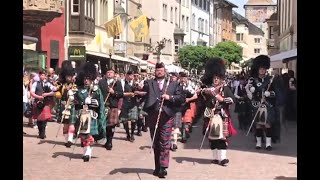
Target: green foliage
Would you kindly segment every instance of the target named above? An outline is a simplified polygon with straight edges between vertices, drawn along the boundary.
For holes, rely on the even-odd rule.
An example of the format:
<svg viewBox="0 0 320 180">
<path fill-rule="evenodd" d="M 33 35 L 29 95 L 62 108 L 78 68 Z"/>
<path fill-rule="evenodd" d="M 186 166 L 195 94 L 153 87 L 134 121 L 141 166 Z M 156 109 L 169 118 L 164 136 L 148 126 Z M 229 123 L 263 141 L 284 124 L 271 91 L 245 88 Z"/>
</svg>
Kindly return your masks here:
<svg viewBox="0 0 320 180">
<path fill-rule="evenodd" d="M 179 56 L 179 62 L 183 68 L 188 69 L 196 69 L 201 71 L 203 68 L 206 62 L 206 60 L 215 57 L 219 57 L 227 61 L 228 66 L 229 65 L 233 62 L 238 63 L 241 59 L 242 61 L 242 47 L 231 41 L 224 41 L 226 42 L 221 42 L 217 44 L 214 48 L 203 46 L 185 46 L 181 48 L 180 49 L 178 54 Z"/>
<path fill-rule="evenodd" d="M 232 41 L 225 41 L 217 44 L 213 49 L 213 55 L 217 57 L 219 57 L 227 61 L 228 66 L 229 65 L 233 62 L 235 63 L 239 63 L 242 59 L 242 47 L 240 46 L 236 43 Z"/>
</svg>

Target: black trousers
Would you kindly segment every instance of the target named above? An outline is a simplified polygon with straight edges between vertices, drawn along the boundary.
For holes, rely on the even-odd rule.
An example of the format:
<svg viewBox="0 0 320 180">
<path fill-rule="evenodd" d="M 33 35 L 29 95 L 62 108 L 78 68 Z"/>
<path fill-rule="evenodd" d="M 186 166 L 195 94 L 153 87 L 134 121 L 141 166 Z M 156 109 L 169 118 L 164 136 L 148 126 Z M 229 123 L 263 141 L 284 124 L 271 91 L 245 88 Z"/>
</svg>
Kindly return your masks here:
<svg viewBox="0 0 320 180">
<path fill-rule="evenodd" d="M 46 120 L 42 121 L 37 121 L 37 124 L 39 132 L 39 137 L 44 137 L 45 135 L 45 133 L 47 122 Z"/>
</svg>

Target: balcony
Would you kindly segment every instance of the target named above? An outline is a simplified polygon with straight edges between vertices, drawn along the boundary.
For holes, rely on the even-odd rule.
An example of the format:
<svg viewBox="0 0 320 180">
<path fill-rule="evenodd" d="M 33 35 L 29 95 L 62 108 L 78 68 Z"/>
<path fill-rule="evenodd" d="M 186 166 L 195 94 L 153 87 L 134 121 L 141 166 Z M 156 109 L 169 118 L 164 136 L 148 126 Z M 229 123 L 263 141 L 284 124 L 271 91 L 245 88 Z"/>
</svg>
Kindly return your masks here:
<svg viewBox="0 0 320 180">
<path fill-rule="evenodd" d="M 275 43 L 275 39 L 267 39 L 267 47 L 270 48 L 275 48 L 276 47 Z"/>
<path fill-rule="evenodd" d="M 51 21 L 55 18 L 61 16 L 62 12 L 60 8 L 64 5 L 62 0 L 23 0 L 23 34 L 29 36 L 34 36 L 42 26 Z"/>
</svg>

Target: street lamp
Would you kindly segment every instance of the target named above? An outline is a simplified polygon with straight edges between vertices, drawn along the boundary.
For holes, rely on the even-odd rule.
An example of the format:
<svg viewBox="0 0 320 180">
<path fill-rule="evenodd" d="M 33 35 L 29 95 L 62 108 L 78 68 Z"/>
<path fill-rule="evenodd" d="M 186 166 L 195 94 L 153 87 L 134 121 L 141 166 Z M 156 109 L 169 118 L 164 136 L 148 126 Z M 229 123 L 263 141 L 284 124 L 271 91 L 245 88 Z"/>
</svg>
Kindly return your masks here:
<svg viewBox="0 0 320 180">
<path fill-rule="evenodd" d="M 156 53 L 157 55 L 157 63 L 160 63 L 160 60 L 161 50 L 165 48 L 165 44 L 168 40 L 165 38 L 164 38 L 160 41 L 158 41 L 156 46 L 155 47 L 151 47 L 151 46 L 148 48 L 150 52 L 151 51 L 152 53 Z"/>
<path fill-rule="evenodd" d="M 108 68 L 113 68 L 111 66 L 112 62 L 111 58 L 112 56 L 111 52 L 109 52 L 109 57 Z"/>
</svg>

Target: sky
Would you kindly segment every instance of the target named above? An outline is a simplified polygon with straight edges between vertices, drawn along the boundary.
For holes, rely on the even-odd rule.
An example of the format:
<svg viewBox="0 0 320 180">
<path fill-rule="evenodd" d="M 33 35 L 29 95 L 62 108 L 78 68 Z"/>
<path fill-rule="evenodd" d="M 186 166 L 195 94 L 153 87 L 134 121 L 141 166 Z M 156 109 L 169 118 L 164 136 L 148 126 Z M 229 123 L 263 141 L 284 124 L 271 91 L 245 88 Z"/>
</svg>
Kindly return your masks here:
<svg viewBox="0 0 320 180">
<path fill-rule="evenodd" d="M 245 16 L 245 11 L 243 7 L 244 5 L 247 1 L 248 0 L 227 0 L 238 6 L 238 8 L 234 8 L 233 10 L 234 10 L 238 13 L 243 16 Z"/>
</svg>

